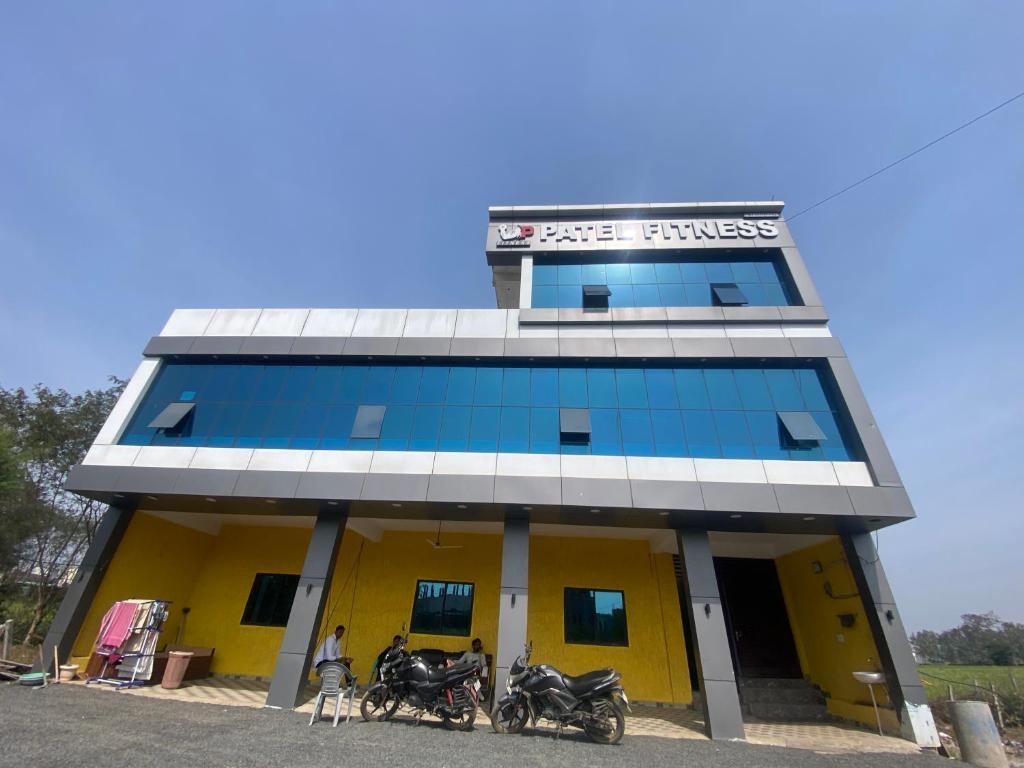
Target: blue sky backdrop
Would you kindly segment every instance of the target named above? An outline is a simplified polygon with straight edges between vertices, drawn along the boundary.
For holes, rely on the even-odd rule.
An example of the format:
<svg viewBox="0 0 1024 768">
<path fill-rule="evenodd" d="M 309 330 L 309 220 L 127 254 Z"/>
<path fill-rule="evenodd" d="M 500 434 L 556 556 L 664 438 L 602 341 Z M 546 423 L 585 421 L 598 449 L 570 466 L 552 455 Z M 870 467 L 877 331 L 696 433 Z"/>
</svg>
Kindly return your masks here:
<svg viewBox="0 0 1024 768">
<path fill-rule="evenodd" d="M 0 30 L 0 386 L 100 387 L 109 373 L 127 377 L 173 307 L 316 306 L 494 307 L 483 247 L 488 204 L 783 199 L 793 213 L 1024 89 L 1024 3 L 616 3 L 588 2 L 437 3 L 16 3 L 6 5 Z M 919 520 L 882 532 L 880 547 L 910 628 L 951 626 L 962 612 L 994 610 L 1007 619 L 1024 620 L 1020 463 L 1024 368 L 1018 305 L 1024 274 L 1024 105 L 1024 99 L 794 223 L 793 230 L 918 507 Z"/>
</svg>

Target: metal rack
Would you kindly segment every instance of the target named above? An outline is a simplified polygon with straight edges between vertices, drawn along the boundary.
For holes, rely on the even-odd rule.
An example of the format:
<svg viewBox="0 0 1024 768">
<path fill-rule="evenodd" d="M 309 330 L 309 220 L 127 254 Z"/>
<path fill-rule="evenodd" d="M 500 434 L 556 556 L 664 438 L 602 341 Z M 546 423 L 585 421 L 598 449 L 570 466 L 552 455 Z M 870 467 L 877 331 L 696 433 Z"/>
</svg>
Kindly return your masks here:
<svg viewBox="0 0 1024 768">
<path fill-rule="evenodd" d="M 139 647 L 139 651 L 130 651 L 118 654 L 118 671 L 116 677 L 108 677 L 107 673 L 110 666 L 110 655 L 106 656 L 103 668 L 100 674 L 87 680 L 87 684 L 97 683 L 119 688 L 139 687 L 149 681 L 152 671 L 152 660 L 155 656 L 157 643 L 161 629 L 169 614 L 168 607 L 172 601 L 154 599 L 139 602 L 137 611 L 145 606 L 149 614 L 144 626 L 132 629 L 121 647 Z M 122 666 L 125 660 L 130 660 L 132 664 L 130 677 L 122 677 Z M 150 659 L 150 665 L 144 675 L 140 675 L 140 662 L 146 659 Z"/>
</svg>

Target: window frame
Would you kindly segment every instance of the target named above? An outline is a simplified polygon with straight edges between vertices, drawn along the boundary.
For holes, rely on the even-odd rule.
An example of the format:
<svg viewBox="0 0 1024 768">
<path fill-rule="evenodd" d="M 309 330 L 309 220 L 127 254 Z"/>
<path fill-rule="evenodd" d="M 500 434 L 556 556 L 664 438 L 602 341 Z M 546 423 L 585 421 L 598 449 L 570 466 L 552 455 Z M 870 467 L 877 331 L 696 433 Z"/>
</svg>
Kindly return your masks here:
<svg viewBox="0 0 1024 768">
<path fill-rule="evenodd" d="M 409 626 L 410 633 L 420 634 L 441 637 L 472 637 L 476 593 L 475 582 L 444 579 L 437 579 L 425 578 L 417 579 L 414 591 Z M 445 585 L 445 599 L 448 585 L 470 586 L 471 590 L 469 610 L 469 623 L 465 633 L 444 632 L 444 617 L 445 613 L 444 602 L 442 602 L 441 615 L 441 631 L 437 632 L 425 631 L 416 627 L 417 603 L 420 587 L 424 583 Z"/>
<path fill-rule="evenodd" d="M 257 590 L 261 577 L 272 578 L 292 578 L 295 582 L 295 589 L 289 599 L 289 616 L 301 579 L 301 574 L 279 573 L 257 572 L 254 576 L 248 597 L 243 608 L 240 625 L 247 626 L 281 628 L 286 628 L 288 624 L 288 618 L 282 623 L 253 621 L 251 616 L 254 606 Z"/>
<path fill-rule="evenodd" d="M 626 605 L 625 590 L 619 589 L 563 586 L 563 638 L 566 645 L 585 645 L 607 647 L 629 647 L 628 611 Z M 623 642 L 602 642 L 597 640 L 589 641 L 569 640 L 566 602 L 571 591 L 617 593 L 621 598 L 624 621 L 623 625 L 624 635 Z"/>
</svg>

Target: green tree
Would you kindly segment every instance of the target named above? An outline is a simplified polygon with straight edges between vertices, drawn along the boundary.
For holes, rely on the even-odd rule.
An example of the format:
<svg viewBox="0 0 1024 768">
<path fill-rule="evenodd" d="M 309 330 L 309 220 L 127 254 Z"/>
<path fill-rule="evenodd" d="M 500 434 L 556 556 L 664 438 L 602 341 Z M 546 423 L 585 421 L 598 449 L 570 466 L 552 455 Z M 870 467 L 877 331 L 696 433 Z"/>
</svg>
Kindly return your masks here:
<svg viewBox="0 0 1024 768">
<path fill-rule="evenodd" d="M 105 506 L 66 491 L 64 487 L 70 469 L 81 461 L 123 389 L 125 382 L 112 377 L 109 388 L 74 394 L 37 385 L 30 394 L 23 389 L 0 389 L 0 427 L 7 435 L 9 457 L 13 457 L 14 475 L 0 501 L 0 525 L 10 523 L 9 533 L 0 539 L 0 592 L 5 602 L 4 611 L 17 620 L 26 644 L 38 640 L 92 538 Z"/>
</svg>

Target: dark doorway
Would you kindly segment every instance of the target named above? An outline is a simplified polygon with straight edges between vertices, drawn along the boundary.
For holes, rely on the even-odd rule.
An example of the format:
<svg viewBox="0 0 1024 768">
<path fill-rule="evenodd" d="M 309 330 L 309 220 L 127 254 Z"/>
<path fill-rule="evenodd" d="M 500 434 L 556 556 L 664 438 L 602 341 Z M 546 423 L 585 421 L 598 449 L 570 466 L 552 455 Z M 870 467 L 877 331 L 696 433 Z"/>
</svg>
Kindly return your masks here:
<svg viewBox="0 0 1024 768">
<path fill-rule="evenodd" d="M 725 558 L 713 558 L 724 607 L 734 665 L 738 677 L 798 678 L 802 676 L 789 621 L 774 561 L 769 559 Z"/>
</svg>

